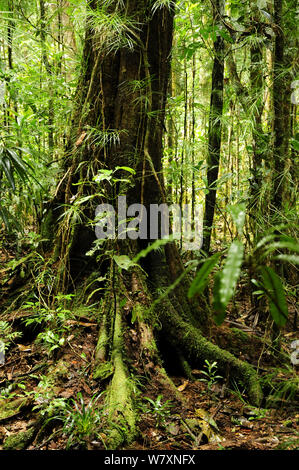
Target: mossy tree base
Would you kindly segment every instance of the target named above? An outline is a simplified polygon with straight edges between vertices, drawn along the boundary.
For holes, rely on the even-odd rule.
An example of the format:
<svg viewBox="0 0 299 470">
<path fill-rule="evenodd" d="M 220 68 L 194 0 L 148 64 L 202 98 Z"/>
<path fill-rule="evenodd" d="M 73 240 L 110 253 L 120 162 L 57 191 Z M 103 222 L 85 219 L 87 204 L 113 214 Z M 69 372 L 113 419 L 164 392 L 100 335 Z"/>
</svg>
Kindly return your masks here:
<svg viewBox="0 0 299 470">
<path fill-rule="evenodd" d="M 134 380 L 135 371 L 131 364 L 138 362 L 138 366 L 148 381 L 158 382 L 163 390 L 167 389 L 174 399 L 182 401 L 182 397 L 167 374 L 155 338 L 155 324 L 159 321 L 159 344 L 165 338 L 170 349 L 170 355 L 181 358 L 181 365 L 187 377 L 192 379 L 191 367 L 202 368 L 205 360 L 216 361 L 219 373 L 230 383 L 236 381 L 245 387 L 251 405 L 260 406 L 262 399 L 262 392 L 256 371 L 247 363 L 238 359 L 233 355 L 207 340 L 191 318 L 191 311 L 187 312 L 185 305 L 184 315 L 180 315 L 179 298 L 173 303 L 174 295 L 162 299 L 153 313 L 149 307 L 153 304 L 153 282 L 155 278 L 151 278 L 151 290 L 148 286 L 148 280 L 142 271 L 137 268 L 132 272 L 119 272 L 114 280 L 115 304 L 111 304 L 110 311 L 103 313 L 99 323 L 99 335 L 93 376 L 108 386 L 106 403 L 109 428 L 105 445 L 111 450 L 133 441 L 137 434 L 138 410 L 136 399 L 136 390 L 138 386 Z M 128 340 L 128 331 L 133 331 L 137 338 L 134 349 Z M 160 271 L 160 288 L 164 273 Z M 191 321 L 186 321 L 189 315 Z M 200 307 L 197 314 L 200 315 Z"/>
</svg>

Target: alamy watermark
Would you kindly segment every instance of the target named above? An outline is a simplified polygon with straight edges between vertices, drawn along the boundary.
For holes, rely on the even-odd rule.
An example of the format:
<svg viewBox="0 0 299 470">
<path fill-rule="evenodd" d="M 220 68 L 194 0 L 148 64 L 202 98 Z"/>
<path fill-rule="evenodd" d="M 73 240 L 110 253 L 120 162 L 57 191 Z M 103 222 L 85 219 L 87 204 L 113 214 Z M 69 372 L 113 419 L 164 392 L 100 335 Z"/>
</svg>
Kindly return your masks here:
<svg viewBox="0 0 299 470">
<path fill-rule="evenodd" d="M 144 205 L 137 203 L 133 204 L 127 207 L 127 201 L 126 196 L 119 196 L 116 209 L 110 204 L 101 204 L 96 209 L 96 228 L 95 230 L 97 239 L 115 239 L 148 240 L 167 239 L 182 240 L 182 246 L 184 250 L 197 250 L 201 248 L 202 242 L 202 228 L 200 224 L 202 208 L 202 206 L 195 206 L 193 211 L 194 213 L 192 218 L 192 206 L 189 204 L 185 204 L 181 207 L 177 204 L 168 205 L 166 204 L 151 204 L 147 209 Z"/>
</svg>

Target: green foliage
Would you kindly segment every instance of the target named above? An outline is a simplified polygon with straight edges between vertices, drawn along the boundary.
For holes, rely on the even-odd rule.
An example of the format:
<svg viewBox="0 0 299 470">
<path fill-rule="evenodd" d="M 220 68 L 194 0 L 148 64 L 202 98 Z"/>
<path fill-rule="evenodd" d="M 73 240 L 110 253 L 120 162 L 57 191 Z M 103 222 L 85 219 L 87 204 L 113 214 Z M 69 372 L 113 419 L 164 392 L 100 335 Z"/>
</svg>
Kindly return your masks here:
<svg viewBox="0 0 299 470">
<path fill-rule="evenodd" d="M 285 286 L 282 278 L 278 275 L 277 271 L 278 261 L 288 263 L 295 265 L 298 264 L 297 254 L 299 250 L 299 245 L 294 239 L 277 231 L 281 228 L 277 227 L 272 229 L 271 233 L 263 236 L 253 249 L 250 256 L 256 267 L 257 278 L 251 280 L 254 285 L 259 289 L 254 292 L 255 295 L 264 296 L 267 298 L 271 315 L 274 321 L 278 327 L 282 327 L 286 324 L 288 317 L 288 309 L 285 291 Z M 275 268 L 264 265 L 265 260 L 272 259 L 276 266 Z M 286 250 L 290 251 L 289 255 L 281 252 Z"/>
<path fill-rule="evenodd" d="M 263 419 L 267 416 L 267 412 L 269 412 L 265 409 L 259 408 L 258 409 L 254 407 L 250 407 L 251 409 L 251 415 L 248 419 L 249 421 L 253 421 L 261 419 Z"/>
<path fill-rule="evenodd" d="M 77 393 L 77 399 L 68 400 L 61 398 L 51 398 L 51 395 L 39 394 L 37 397 L 39 404 L 34 407 L 44 419 L 43 427 L 52 421 L 62 422 L 63 426 L 61 432 L 68 438 L 67 443 L 67 449 L 76 446 L 84 449 L 90 441 L 96 438 L 101 438 L 100 432 L 103 422 L 103 409 L 100 409 L 97 403 L 102 394 L 94 395 L 86 405 L 85 401 L 81 393 Z"/>
<path fill-rule="evenodd" d="M 50 329 L 46 329 L 46 330 L 38 334 L 36 341 L 39 343 L 41 343 L 45 346 L 47 350 L 49 355 L 55 350 L 60 348 L 65 345 L 66 341 L 64 337 L 60 336 L 60 334 Z"/>
<path fill-rule="evenodd" d="M 233 206 L 228 206 L 228 210 L 237 228 L 239 236 L 241 237 L 243 233 L 243 229 L 245 221 L 246 213 L 246 206 L 243 202 L 242 204 L 238 204 Z"/>
<path fill-rule="evenodd" d="M 22 382 L 15 383 L 11 383 L 5 387 L 1 388 L 0 395 L 0 400 L 1 398 L 9 400 L 15 397 L 23 397 L 24 395 L 24 390 L 26 390 L 26 386 L 24 382 L 20 381 Z M 25 392 L 26 395 L 31 393 L 29 392 Z"/>
<path fill-rule="evenodd" d="M 211 272 L 218 262 L 220 257 L 220 254 L 215 254 L 210 258 L 206 260 L 200 269 L 193 281 L 189 289 L 188 294 L 188 298 L 192 298 L 195 294 L 201 294 L 204 290 L 207 285 L 208 281 L 208 277 Z"/>
<path fill-rule="evenodd" d="M 270 312 L 276 324 L 280 327 L 284 326 L 287 320 L 288 316 L 288 309 L 284 291 L 284 287 L 280 278 L 270 267 L 260 267 L 261 276 L 262 276 L 263 283 L 262 287 L 269 301 L 269 306 Z"/>
<path fill-rule="evenodd" d="M 12 148 L 1 144 L 0 149 L 0 176 L 3 171 L 6 177 L 10 187 L 14 191 L 16 188 L 14 174 L 15 174 L 23 181 L 28 180 L 29 174 L 29 170 L 32 170 L 31 166 L 24 160 L 20 158 L 16 151 L 22 151 L 24 150 L 17 147 Z"/>
<path fill-rule="evenodd" d="M 127 15 L 123 8 L 111 10 L 109 10 L 109 2 L 105 2 L 106 4 L 100 6 L 96 9 L 87 7 L 87 16 L 90 26 L 94 29 L 98 42 L 98 47 L 103 49 L 107 53 L 115 52 L 121 48 L 125 48 L 132 50 L 138 41 L 139 23 L 134 18 Z"/>
<path fill-rule="evenodd" d="M 205 366 L 204 366 L 206 370 L 201 370 L 201 374 L 205 375 L 205 377 L 200 379 L 199 380 L 203 382 L 206 382 L 208 386 L 209 391 L 213 385 L 223 378 L 223 377 L 219 375 L 215 375 L 217 374 L 217 362 L 213 362 L 211 363 L 207 360 L 205 360 Z"/>
<path fill-rule="evenodd" d="M 157 10 L 164 8 L 170 9 L 174 9 L 176 6 L 176 2 L 172 0 L 154 0 L 153 3 L 152 10 L 154 14 Z"/>
<path fill-rule="evenodd" d="M 0 321 L 0 352 L 3 352 L 7 350 L 15 340 L 16 339 L 21 337 L 23 333 L 19 332 L 13 331 L 12 326 L 6 321 Z"/>
<path fill-rule="evenodd" d="M 156 421 L 156 426 L 158 427 L 162 425 L 163 427 L 165 424 L 166 420 L 169 416 L 171 413 L 172 404 L 171 404 L 170 400 L 162 401 L 163 399 L 163 395 L 159 395 L 156 399 L 157 400 L 154 400 L 148 397 L 144 397 L 144 401 L 145 400 L 149 403 L 149 407 L 146 407 L 144 411 L 148 413 L 152 414 Z"/>
<path fill-rule="evenodd" d="M 273 262 L 277 265 L 278 260 L 295 265 L 299 263 L 297 254 L 299 250 L 298 243 L 291 237 L 283 233 L 278 233 L 282 230 L 286 230 L 284 225 L 282 226 L 275 226 L 267 233 L 253 246 L 251 251 L 247 254 L 246 259 L 254 268 L 254 274 L 256 278 L 250 280 L 258 289 L 253 293 L 260 297 L 265 296 L 268 301 L 270 314 L 278 327 L 284 327 L 288 318 L 288 310 L 284 284 L 283 280 L 272 267 L 265 265 L 265 262 Z M 215 321 L 219 326 L 224 321 L 226 314 L 226 309 L 236 290 L 241 271 L 245 249 L 242 241 L 242 237 L 246 214 L 244 204 L 238 204 L 233 206 L 229 206 L 228 210 L 236 226 L 238 233 L 238 240 L 233 241 L 230 246 L 222 269 L 218 269 L 214 276 L 213 295 L 213 308 Z M 197 293 L 202 293 L 207 284 L 207 279 L 221 256 L 217 253 L 207 260 L 206 260 L 194 279 L 189 289 L 188 295 L 189 299 Z M 284 252 L 289 250 L 289 254 Z"/>
<path fill-rule="evenodd" d="M 267 407 L 279 407 L 285 405 L 295 405 L 298 400 L 299 379 L 294 371 L 290 369 L 285 369 L 279 368 L 277 369 L 273 369 L 273 371 L 267 373 L 262 379 L 264 387 L 268 389 L 267 403 Z"/>
<path fill-rule="evenodd" d="M 97 402 L 102 394 L 93 396 L 86 406 L 82 393 L 77 393 L 77 400 L 72 399 L 63 409 L 63 433 L 68 437 L 67 448 L 78 444 L 85 447 L 88 442 L 97 437 L 99 437 L 99 432 L 103 418 L 102 419 L 103 410 L 97 409 Z"/>
<path fill-rule="evenodd" d="M 12 146 L 3 141 L 0 147 L 0 195 L 2 202 L 0 205 L 0 215 L 7 229 L 9 230 L 11 226 L 10 219 L 12 215 L 5 205 L 5 196 L 8 191 L 16 191 L 17 187 L 16 179 L 21 184 L 29 180 L 29 179 L 33 174 L 33 169 L 27 161 L 19 156 L 22 152 L 26 152 L 25 150 L 15 146 Z"/>
<path fill-rule="evenodd" d="M 36 325 L 41 325 L 44 329 L 37 336 L 36 341 L 44 345 L 49 355 L 54 351 L 64 346 L 66 342 L 66 335 L 69 331 L 71 327 L 71 323 L 70 321 L 73 317 L 72 311 L 64 307 L 62 303 L 66 301 L 70 301 L 73 296 L 72 294 L 64 295 L 60 294 L 54 297 L 58 303 L 57 308 L 50 308 L 46 303 L 42 304 L 38 301 L 34 302 L 29 301 L 23 305 L 23 309 L 30 311 L 31 315 L 24 320 L 25 326 Z"/>
<path fill-rule="evenodd" d="M 243 262 L 244 248 L 243 244 L 239 241 L 234 241 L 231 245 L 228 251 L 228 254 L 223 268 L 214 286 L 214 293 L 216 301 L 214 303 L 214 307 L 216 314 L 215 320 L 218 324 L 222 323 L 223 316 L 227 306 L 235 291 L 240 274 L 242 262 Z"/>
<path fill-rule="evenodd" d="M 114 255 L 113 260 L 114 258 L 115 263 L 122 269 L 127 270 L 132 267 L 137 266 L 138 266 L 136 262 L 135 264 L 127 255 L 119 255 L 121 256 Z"/>
</svg>

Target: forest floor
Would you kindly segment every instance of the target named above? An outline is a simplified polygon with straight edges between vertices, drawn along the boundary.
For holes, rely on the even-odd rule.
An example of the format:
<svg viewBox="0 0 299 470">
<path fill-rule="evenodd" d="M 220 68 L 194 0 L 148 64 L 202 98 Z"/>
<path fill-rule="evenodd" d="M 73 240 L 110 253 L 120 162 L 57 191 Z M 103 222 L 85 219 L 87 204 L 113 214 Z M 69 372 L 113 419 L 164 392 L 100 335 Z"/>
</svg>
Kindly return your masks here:
<svg viewBox="0 0 299 470">
<path fill-rule="evenodd" d="M 258 409 L 250 406 L 241 392 L 231 391 L 219 382 L 208 387 L 207 383 L 200 381 L 201 371 L 193 370 L 195 381 L 178 376 L 172 376 L 173 381 L 185 400 L 179 403 L 168 389 L 161 389 L 161 385 L 152 381 L 148 384 L 140 378 L 142 393 L 135 397 L 140 404 L 141 416 L 139 424 L 139 438 L 125 449 L 150 450 L 159 450 L 199 449 L 206 450 L 231 449 L 263 450 L 268 449 L 295 449 L 299 447 L 299 415 L 294 402 L 280 398 L 278 406 Z M 81 393 L 86 404 L 100 391 L 98 382 L 92 379 L 91 368 L 97 337 L 97 326 L 81 319 L 74 327 L 71 340 L 55 360 L 46 357 L 40 346 L 33 342 L 19 343 L 10 350 L 5 365 L 0 367 L 0 411 L 1 400 L 13 402 L 19 399 L 24 399 L 22 406 L 16 410 L 11 417 L 0 417 L 0 449 L 6 448 L 4 443 L 9 436 L 28 431 L 34 426 L 38 416 L 36 406 L 42 410 L 44 402 L 48 407 L 51 400 L 77 398 L 77 393 Z M 66 449 L 68 438 L 61 433 L 61 424 L 58 420 L 52 427 L 36 433 L 33 442 L 28 445 L 28 449 Z M 87 444 L 89 449 L 104 449 L 101 441 L 93 440 Z M 50 371 L 55 378 L 55 386 L 45 378 Z M 282 371 L 280 378 L 284 379 Z"/>
<path fill-rule="evenodd" d="M 295 402 L 298 397 L 298 378 L 294 366 L 285 364 L 273 351 L 270 343 L 260 342 L 265 332 L 259 322 L 253 327 L 257 317 L 244 313 L 249 309 L 243 301 L 237 316 L 231 313 L 224 326 L 212 328 L 210 339 L 259 369 L 268 397 L 259 409 L 250 406 L 243 391 L 236 386 L 232 391 L 223 379 L 209 378 L 210 383 L 201 380 L 207 378 L 201 370 L 193 370 L 193 380 L 182 377 L 180 372 L 165 360 L 165 367 L 182 397 L 180 402 L 169 388 L 165 388 L 153 377 L 148 381 L 138 361 L 129 366 L 137 386 L 135 397 L 140 416 L 136 441 L 123 448 L 127 450 L 213 450 L 228 449 L 263 450 L 284 449 L 291 450 L 299 448 L 299 412 Z M 106 384 L 93 379 L 94 353 L 98 337 L 98 327 L 95 316 L 84 315 L 81 310 L 76 319 L 70 321 L 70 329 L 64 346 L 50 356 L 41 345 L 36 342 L 36 334 L 28 334 L 16 339 L 6 355 L 4 364 L 0 366 L 0 449 L 61 450 L 68 447 L 70 437 L 64 433 L 62 420 L 55 418 L 59 403 L 70 403 L 74 413 L 80 408 L 80 395 L 86 403 L 93 403 L 94 397 L 100 395 L 97 406 L 104 406 Z M 96 438 L 91 431 L 88 439 L 84 441 L 88 449 L 103 449 L 108 426 L 104 426 Z M 21 327 L 25 312 L 16 309 L 0 320 L 6 320 L 17 329 Z M 291 327 L 282 336 L 281 347 L 286 357 L 290 354 L 290 344 L 297 334 Z M 126 331 L 126 347 L 134 348 L 137 333 L 133 326 Z M 41 416 L 53 417 L 46 425 L 42 425 Z M 69 448 L 78 446 L 78 435 Z M 14 441 L 15 435 L 24 437 Z"/>
</svg>

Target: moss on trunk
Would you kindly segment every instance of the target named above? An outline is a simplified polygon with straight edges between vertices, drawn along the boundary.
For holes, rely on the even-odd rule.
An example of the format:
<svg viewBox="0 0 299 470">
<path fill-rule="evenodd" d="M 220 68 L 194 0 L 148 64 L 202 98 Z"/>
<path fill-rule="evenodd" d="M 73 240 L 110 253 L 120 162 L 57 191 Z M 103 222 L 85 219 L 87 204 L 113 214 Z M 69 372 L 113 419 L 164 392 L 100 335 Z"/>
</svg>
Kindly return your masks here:
<svg viewBox="0 0 299 470">
<path fill-rule="evenodd" d="M 108 393 L 108 398 L 109 420 L 113 423 L 114 427 L 109 436 L 107 444 L 110 449 L 114 449 L 118 447 L 124 442 L 131 443 L 136 435 L 136 413 L 134 409 L 132 386 L 124 359 L 123 354 L 123 335 L 121 314 L 118 308 L 115 316 L 112 359 L 114 370 L 113 376 Z"/>
</svg>

